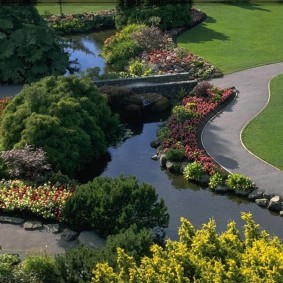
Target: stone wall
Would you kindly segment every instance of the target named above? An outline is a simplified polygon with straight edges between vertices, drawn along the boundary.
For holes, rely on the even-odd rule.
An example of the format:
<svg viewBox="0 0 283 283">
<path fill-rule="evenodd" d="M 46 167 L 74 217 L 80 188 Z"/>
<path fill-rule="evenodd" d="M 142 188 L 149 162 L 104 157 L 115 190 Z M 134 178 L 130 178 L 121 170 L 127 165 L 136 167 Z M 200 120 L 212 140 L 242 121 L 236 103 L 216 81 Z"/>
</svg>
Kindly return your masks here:
<svg viewBox="0 0 283 283">
<path fill-rule="evenodd" d="M 126 87 L 131 89 L 135 92 L 139 94 L 146 93 L 158 93 L 170 98 L 171 99 L 176 97 L 181 91 L 190 92 L 197 84 L 197 80 L 189 80 L 189 73 L 182 73 L 180 74 L 175 74 L 154 76 L 133 78 L 106 80 L 95 81 L 95 84 L 99 87 L 107 85 L 108 86 L 113 86 Z"/>
</svg>

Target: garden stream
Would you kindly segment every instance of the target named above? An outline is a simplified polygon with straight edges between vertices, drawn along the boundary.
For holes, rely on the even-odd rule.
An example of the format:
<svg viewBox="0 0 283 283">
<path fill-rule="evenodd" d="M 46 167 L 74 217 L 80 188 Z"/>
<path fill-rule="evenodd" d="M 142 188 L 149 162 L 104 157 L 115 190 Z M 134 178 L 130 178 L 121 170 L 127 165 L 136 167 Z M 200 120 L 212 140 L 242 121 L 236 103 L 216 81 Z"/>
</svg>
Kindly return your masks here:
<svg viewBox="0 0 283 283">
<path fill-rule="evenodd" d="M 156 150 L 150 147 L 150 142 L 155 138 L 157 129 L 161 122 L 162 116 L 158 116 L 147 120 L 144 124 L 134 128 L 132 128 L 133 136 L 129 138 L 118 146 L 109 148 L 109 155 L 102 163 L 100 169 L 101 176 L 106 176 L 115 177 L 121 174 L 126 175 L 133 175 L 137 177 L 140 182 L 147 182 L 154 186 L 159 196 L 165 200 L 170 216 L 170 224 L 166 231 L 168 236 L 173 239 L 177 239 L 177 229 L 180 224 L 180 217 L 184 217 L 190 220 L 195 227 L 199 227 L 211 218 L 215 219 L 218 231 L 224 231 L 229 220 L 234 220 L 240 229 L 242 229 L 241 211 L 251 212 L 256 223 L 260 224 L 262 228 L 272 235 L 276 235 L 283 239 L 283 219 L 266 209 L 260 208 L 256 204 L 232 195 L 224 195 L 216 194 L 208 190 L 187 182 L 180 176 L 176 176 L 160 168 L 159 162 L 151 159 Z M 91 34 L 75 36 L 69 36 L 68 39 L 73 46 L 68 48 L 68 52 L 73 52 L 71 56 L 72 60 L 77 58 L 82 71 L 90 67 L 99 66 L 102 73 L 105 68 L 105 63 L 102 57 L 98 55 L 104 39 L 113 34 L 113 31 L 109 31 Z M 90 178 L 94 176 L 89 167 Z"/>
</svg>

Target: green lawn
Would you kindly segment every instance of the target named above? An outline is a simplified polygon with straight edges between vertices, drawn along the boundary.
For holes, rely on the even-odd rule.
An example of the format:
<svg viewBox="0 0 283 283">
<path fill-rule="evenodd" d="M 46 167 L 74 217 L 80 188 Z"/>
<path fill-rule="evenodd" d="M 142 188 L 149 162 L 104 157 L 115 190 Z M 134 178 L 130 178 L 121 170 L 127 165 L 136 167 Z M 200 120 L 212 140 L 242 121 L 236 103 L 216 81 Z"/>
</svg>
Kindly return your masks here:
<svg viewBox="0 0 283 283">
<path fill-rule="evenodd" d="M 198 3 L 196 6 L 208 14 L 208 18 L 205 22 L 186 32 L 178 38 L 179 45 L 202 57 L 219 68 L 226 74 L 240 70 L 260 65 L 283 61 L 283 26 L 282 21 L 283 9 L 283 5 L 278 3 L 270 4 L 239 4 L 235 5 Z"/>
<path fill-rule="evenodd" d="M 74 3 L 69 2 L 62 5 L 62 10 L 64 14 L 75 13 L 89 12 L 93 12 L 97 11 L 104 10 L 114 9 L 116 5 L 115 3 L 95 3 L 97 4 L 92 3 L 88 3 L 78 4 L 78 2 Z M 53 14 L 60 14 L 60 8 L 59 4 L 45 3 L 41 3 L 36 6 L 36 7 L 39 13 L 43 15 L 46 12 Z"/>
<path fill-rule="evenodd" d="M 273 79 L 270 84 L 271 92 L 270 100 L 266 108 L 247 125 L 244 130 L 242 134 L 242 139 L 246 147 L 253 153 L 274 166 L 283 170 L 283 113 L 282 109 L 283 103 L 283 74 Z"/>
</svg>

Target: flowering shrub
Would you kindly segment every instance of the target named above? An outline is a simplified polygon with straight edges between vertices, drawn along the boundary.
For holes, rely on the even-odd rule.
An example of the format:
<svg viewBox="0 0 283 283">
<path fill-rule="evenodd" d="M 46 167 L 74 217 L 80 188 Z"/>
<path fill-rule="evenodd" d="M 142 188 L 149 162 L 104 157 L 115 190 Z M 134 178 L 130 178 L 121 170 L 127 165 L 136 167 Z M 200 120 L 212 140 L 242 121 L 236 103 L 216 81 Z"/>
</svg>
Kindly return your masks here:
<svg viewBox="0 0 283 283">
<path fill-rule="evenodd" d="M 172 113 L 176 118 L 179 122 L 184 122 L 184 121 L 189 119 L 198 115 L 192 108 L 189 104 L 185 104 L 187 105 L 178 105 L 173 108 Z"/>
<path fill-rule="evenodd" d="M 7 212 L 15 211 L 20 211 L 31 212 L 38 216 L 42 217 L 45 219 L 52 219 L 61 220 L 61 212 L 65 204 L 66 200 L 70 198 L 74 194 L 75 188 L 67 188 L 63 186 L 53 186 L 49 184 L 45 184 L 42 186 L 37 187 L 33 187 L 28 185 L 22 181 L 18 180 L 10 180 L 8 181 L 0 181 L 0 210 Z"/>
<path fill-rule="evenodd" d="M 108 11 L 100 11 L 95 13 L 91 12 L 85 13 L 79 13 L 63 15 L 45 15 L 44 18 L 53 29 L 62 33 L 67 34 L 81 33 L 108 28 L 114 28 L 115 23 L 114 22 L 114 18 L 115 10 L 110 10 Z"/>
<path fill-rule="evenodd" d="M 192 109 L 196 115 L 189 117 L 181 122 L 173 113 L 168 119 L 164 128 L 166 130 L 159 131 L 158 136 L 162 146 L 165 151 L 172 148 L 176 148 L 176 144 L 181 144 L 185 149 L 185 156 L 191 161 L 195 161 L 201 164 L 206 171 L 210 174 L 215 173 L 219 168 L 210 157 L 206 155 L 205 151 L 199 148 L 197 136 L 197 131 L 203 119 L 221 103 L 230 97 L 234 93 L 234 89 L 220 89 L 211 87 L 209 90 L 213 93 L 220 93 L 220 98 L 218 102 L 213 99 L 213 95 L 209 95 L 206 97 L 198 97 L 194 96 L 186 97 L 182 100 L 182 107 Z"/>
</svg>

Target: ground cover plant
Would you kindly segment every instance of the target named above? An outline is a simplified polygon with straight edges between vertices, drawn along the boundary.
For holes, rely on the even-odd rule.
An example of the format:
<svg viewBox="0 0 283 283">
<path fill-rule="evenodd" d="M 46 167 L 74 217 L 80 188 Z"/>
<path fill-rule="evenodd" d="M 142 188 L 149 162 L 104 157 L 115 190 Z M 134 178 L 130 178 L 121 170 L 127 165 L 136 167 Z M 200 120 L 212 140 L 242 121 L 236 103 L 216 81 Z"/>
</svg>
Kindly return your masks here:
<svg viewBox="0 0 283 283">
<path fill-rule="evenodd" d="M 247 2 L 243 3 L 228 4 L 214 3 L 205 4 L 197 3 L 196 6 L 208 15 L 207 19 L 202 23 L 184 33 L 177 39 L 178 45 L 203 58 L 221 70 L 225 74 L 252 67 L 277 62 L 283 60 L 283 51 L 280 44 L 283 40 L 283 28 L 281 22 L 281 17 L 283 10 L 283 6 L 279 3 L 251 3 Z M 235 22 L 244 24 L 235 25 Z"/>
<path fill-rule="evenodd" d="M 1 128 L 1 150 L 9 150 L 13 148 L 22 148 L 27 144 L 33 146 L 33 148 L 42 148 L 45 152 L 54 172 L 60 171 L 72 177 L 88 162 L 98 158 L 107 151 L 107 147 L 115 138 L 120 131 L 119 123 L 117 117 L 113 116 L 109 107 L 107 104 L 106 97 L 99 92 L 93 82 L 86 77 L 80 78 L 76 76 L 70 76 L 66 77 L 62 76 L 56 77 L 51 76 L 25 87 L 18 95 L 14 97 L 5 109 L 2 117 Z"/>
<path fill-rule="evenodd" d="M 271 237 L 254 222 L 250 213 L 243 213 L 242 218 L 245 222 L 242 237 L 234 221 L 229 222 L 225 231 L 221 233 L 217 233 L 215 220 L 211 220 L 199 229 L 195 229 L 188 220 L 181 218 L 181 226 L 179 229 L 179 241 L 168 240 L 164 248 L 154 245 L 151 247 L 152 257 L 143 257 L 140 263 L 123 251 L 123 249 L 118 248 L 118 260 L 117 258 L 118 269 L 115 270 L 105 262 L 98 263 L 93 270 L 92 283 L 109 282 L 202 282 L 212 282 L 217 283 L 230 282 L 249 283 L 253 282 L 262 283 L 270 282 L 275 283 L 283 281 L 283 245 L 277 237 Z"/>
<path fill-rule="evenodd" d="M 47 75 L 57 75 L 64 74 L 68 66 L 69 68 L 68 54 L 64 52 L 63 47 L 57 35 L 48 25 L 38 13 L 33 6 L 25 5 L 3 5 L 0 10 L 0 36 L 1 40 L 0 51 L 0 83 L 22 83 L 35 81 Z"/>
<path fill-rule="evenodd" d="M 282 96 L 283 84 L 283 75 L 279 75 L 278 77 L 272 79 L 270 85 L 270 99 L 268 104 L 265 109 L 256 116 L 244 129 L 242 133 L 242 139 L 245 146 L 253 153 L 264 160 L 278 168 L 283 170 L 282 144 L 283 133 L 282 130 L 282 110 L 281 106 L 283 102 Z"/>
</svg>

